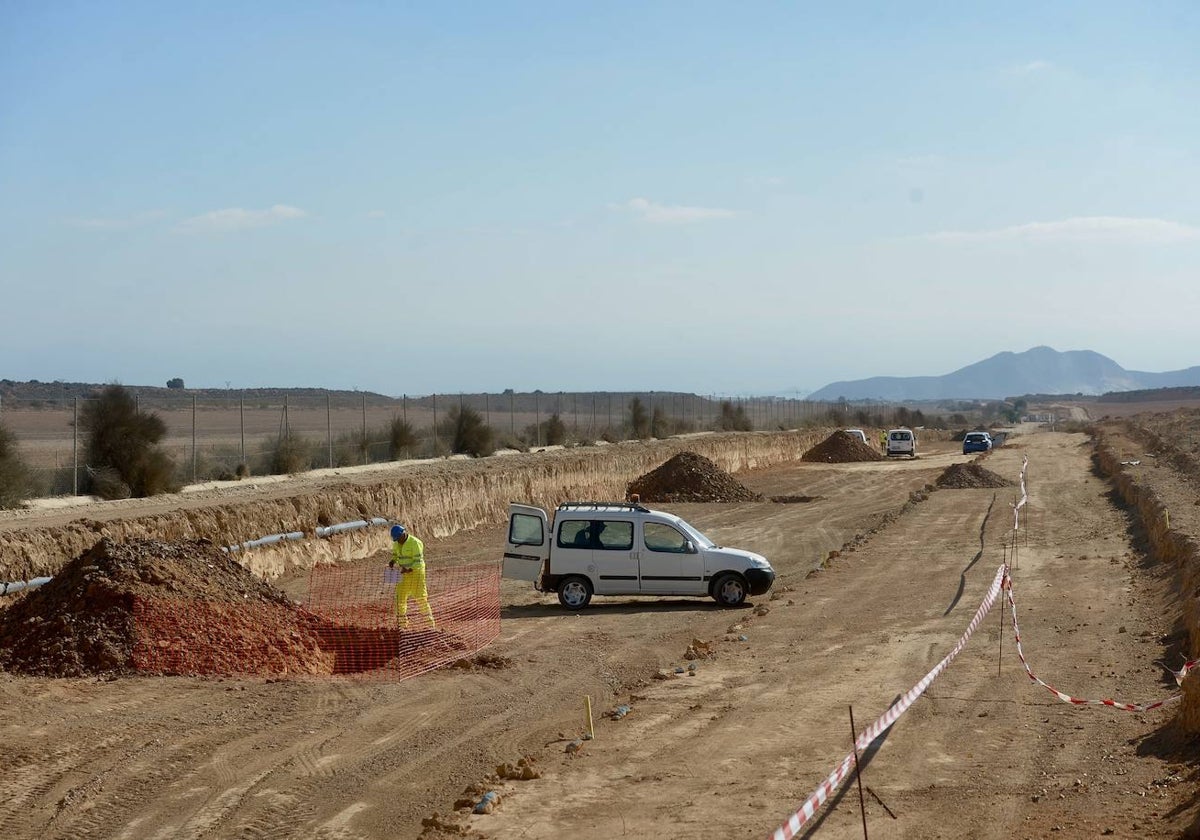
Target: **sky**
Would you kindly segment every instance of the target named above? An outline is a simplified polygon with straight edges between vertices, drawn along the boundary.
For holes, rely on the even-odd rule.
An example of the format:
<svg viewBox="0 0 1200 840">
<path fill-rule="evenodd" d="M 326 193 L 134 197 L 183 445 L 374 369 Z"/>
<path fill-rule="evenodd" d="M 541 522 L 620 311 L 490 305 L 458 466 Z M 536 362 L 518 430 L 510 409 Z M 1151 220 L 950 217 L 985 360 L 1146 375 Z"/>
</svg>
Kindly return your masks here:
<svg viewBox="0 0 1200 840">
<path fill-rule="evenodd" d="M 1166 371 L 1200 364 L 1200 107 L 1200 3 L 749 3 L 17 2 L 0 3 L 0 378 L 157 384 L 178 376 L 190 387 L 348 387 L 392 395 L 514 390 L 668 390 L 718 394 L 802 394 L 839 379 L 944 374 L 1002 351 L 1094 349 L 1133 370 Z"/>
</svg>

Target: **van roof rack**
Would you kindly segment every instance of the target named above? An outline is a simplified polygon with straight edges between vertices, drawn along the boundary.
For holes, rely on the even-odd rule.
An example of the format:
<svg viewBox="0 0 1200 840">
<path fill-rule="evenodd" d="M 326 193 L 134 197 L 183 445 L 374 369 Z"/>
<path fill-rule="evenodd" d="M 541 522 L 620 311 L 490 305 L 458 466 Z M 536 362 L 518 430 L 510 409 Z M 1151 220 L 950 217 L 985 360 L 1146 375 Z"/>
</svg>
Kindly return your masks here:
<svg viewBox="0 0 1200 840">
<path fill-rule="evenodd" d="M 640 512 L 649 512 L 649 510 L 637 502 L 615 502 L 593 501 L 572 501 L 561 503 L 557 509 L 562 510 L 589 508 L 613 508 L 630 510 Z"/>
</svg>

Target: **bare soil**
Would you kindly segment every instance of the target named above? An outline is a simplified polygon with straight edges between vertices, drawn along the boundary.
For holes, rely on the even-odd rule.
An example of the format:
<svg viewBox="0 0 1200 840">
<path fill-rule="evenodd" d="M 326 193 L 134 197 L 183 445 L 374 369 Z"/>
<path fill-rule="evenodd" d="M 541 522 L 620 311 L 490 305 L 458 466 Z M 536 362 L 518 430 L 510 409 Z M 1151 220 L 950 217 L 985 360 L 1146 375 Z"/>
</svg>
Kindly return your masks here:
<svg viewBox="0 0 1200 840">
<path fill-rule="evenodd" d="M 758 501 L 762 496 L 748 489 L 709 459 L 694 452 L 684 451 L 673 456 L 660 466 L 630 483 L 627 491 L 630 496 L 637 495 L 643 502 L 735 502 Z"/>
<path fill-rule="evenodd" d="M 737 474 L 738 480 L 763 497 L 810 497 L 811 504 L 685 503 L 667 505 L 721 543 L 764 553 L 780 575 L 772 592 L 735 611 L 702 599 L 596 599 L 588 610 L 570 614 L 522 582 L 502 586 L 503 635 L 483 659 L 396 684 L 142 677 L 61 679 L 0 673 L 0 824 L 9 838 L 355 838 L 472 836 L 488 838 L 765 837 L 791 813 L 849 749 L 849 706 L 862 729 L 927 672 L 954 645 L 1003 559 L 1011 557 L 1025 652 L 1038 674 L 1073 695 L 1143 702 L 1177 692 L 1161 662 L 1177 665 L 1181 647 L 1174 571 L 1142 554 L 1138 525 L 1093 472 L 1085 435 L 1025 431 L 1018 449 L 998 449 L 987 459 L 990 470 L 1011 480 L 1029 455 L 1030 516 L 1016 549 L 1007 546 L 1015 488 L 927 490 L 948 465 L 966 462 L 952 443 L 932 444 L 916 461 L 793 465 Z M 955 663 L 864 757 L 867 817 L 872 837 L 1178 837 L 1197 830 L 1196 747 L 1175 735 L 1169 710 L 1141 714 L 1067 705 L 1030 682 L 1012 653 L 1010 626 L 993 611 Z M 496 526 L 425 541 L 429 566 L 498 559 L 505 529 Z M 807 836 L 861 837 L 857 797 L 849 787 L 822 810 Z M 530 756 L 539 778 L 499 778 L 496 768 Z M 497 791 L 490 815 L 454 808 Z M 595 739 L 584 741 L 586 696 L 594 703 Z M 280 584 L 293 597 L 304 591 L 298 575 Z"/>
</svg>

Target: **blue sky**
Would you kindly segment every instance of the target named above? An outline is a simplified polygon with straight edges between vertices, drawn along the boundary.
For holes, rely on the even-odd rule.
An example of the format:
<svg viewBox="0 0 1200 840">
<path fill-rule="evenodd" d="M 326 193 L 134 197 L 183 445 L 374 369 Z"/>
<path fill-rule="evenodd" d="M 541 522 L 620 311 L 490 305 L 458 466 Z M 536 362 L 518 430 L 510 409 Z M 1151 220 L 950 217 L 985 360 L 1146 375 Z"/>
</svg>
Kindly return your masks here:
<svg viewBox="0 0 1200 840">
<path fill-rule="evenodd" d="M 1200 7 L 1193 3 L 918 4 L 494 3 L 0 3 L 0 378 L 161 384 L 177 375 L 193 386 L 317 386 L 367 389 L 389 394 L 494 390 L 654 389 L 741 394 L 813 390 L 836 379 L 945 373 L 996 353 L 1039 345 L 1100 351 L 1130 369 L 1161 371 L 1199 365 L 1200 261 L 1200 107 Z"/>
</svg>

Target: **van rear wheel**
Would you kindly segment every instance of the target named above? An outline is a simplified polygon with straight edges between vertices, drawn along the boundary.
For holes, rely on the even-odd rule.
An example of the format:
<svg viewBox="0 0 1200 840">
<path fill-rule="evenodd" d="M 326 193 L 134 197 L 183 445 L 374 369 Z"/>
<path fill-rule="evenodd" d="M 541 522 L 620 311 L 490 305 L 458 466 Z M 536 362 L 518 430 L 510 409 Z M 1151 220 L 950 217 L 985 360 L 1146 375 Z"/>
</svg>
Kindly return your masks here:
<svg viewBox="0 0 1200 840">
<path fill-rule="evenodd" d="M 592 585 L 586 577 L 575 575 L 571 575 L 561 581 L 558 590 L 558 597 L 561 605 L 570 610 L 578 610 L 588 606 L 593 593 Z"/>
<path fill-rule="evenodd" d="M 734 573 L 726 573 L 717 578 L 713 583 L 712 596 L 720 606 L 730 608 L 740 606 L 746 599 L 748 592 L 748 587 L 746 581 L 741 575 Z"/>
</svg>

